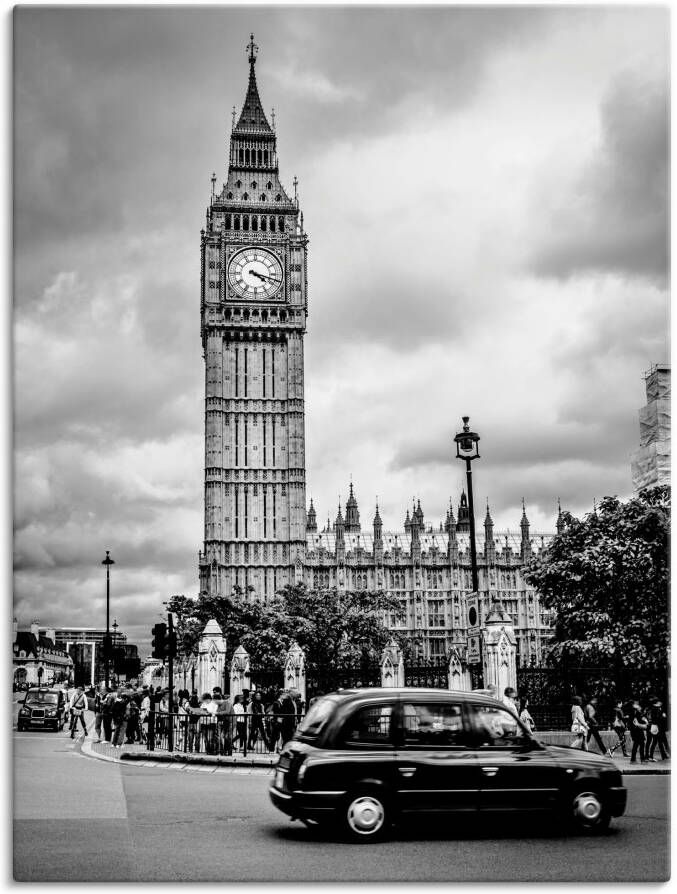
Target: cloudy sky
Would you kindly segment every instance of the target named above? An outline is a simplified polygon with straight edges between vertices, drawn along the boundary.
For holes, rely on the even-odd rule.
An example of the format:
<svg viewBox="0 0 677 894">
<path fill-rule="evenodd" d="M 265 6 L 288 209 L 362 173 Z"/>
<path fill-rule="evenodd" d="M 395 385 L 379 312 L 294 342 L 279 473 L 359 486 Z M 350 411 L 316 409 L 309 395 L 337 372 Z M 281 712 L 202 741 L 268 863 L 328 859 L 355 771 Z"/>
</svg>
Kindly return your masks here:
<svg viewBox="0 0 677 894">
<path fill-rule="evenodd" d="M 631 493 L 630 456 L 637 443 L 646 368 L 668 359 L 668 12 L 660 9 L 240 8 L 22 8 L 15 13 L 15 285 L 14 308 L 15 466 L 15 609 L 20 621 L 95 626 L 105 622 L 104 552 L 113 555 L 112 613 L 134 640 L 146 642 L 163 600 L 178 592 L 195 595 L 202 533 L 203 369 L 199 331 L 199 241 L 213 173 L 225 180 L 232 105 L 242 107 L 248 75 L 245 47 L 252 29 L 260 49 L 257 73 L 263 104 L 276 110 L 281 178 L 289 190 L 295 174 L 310 241 L 306 389 L 307 483 L 322 522 L 353 479 L 364 523 L 370 526 L 377 494 L 386 528 L 399 529 L 412 496 L 420 497 L 427 520 L 437 524 L 464 481 L 450 441 L 466 413 L 482 438 L 475 487 L 480 524 L 487 496 L 497 529 L 517 528 L 522 495 L 534 530 L 551 531 L 558 497 L 574 514 L 589 511 L 594 497 Z"/>
</svg>

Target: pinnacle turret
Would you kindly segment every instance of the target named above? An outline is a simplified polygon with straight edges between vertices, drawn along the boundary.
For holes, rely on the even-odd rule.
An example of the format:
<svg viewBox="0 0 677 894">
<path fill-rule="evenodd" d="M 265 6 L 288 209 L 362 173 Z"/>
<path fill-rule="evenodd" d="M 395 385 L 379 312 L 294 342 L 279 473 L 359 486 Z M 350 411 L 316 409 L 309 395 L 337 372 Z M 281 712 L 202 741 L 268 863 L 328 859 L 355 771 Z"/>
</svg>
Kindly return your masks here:
<svg viewBox="0 0 677 894">
<path fill-rule="evenodd" d="M 237 124 L 233 129 L 233 135 L 254 135 L 269 134 L 273 136 L 274 132 L 267 120 L 258 91 L 255 72 L 255 65 L 259 47 L 254 42 L 254 37 L 252 33 L 250 43 L 247 48 L 250 67 L 249 80 L 247 92 L 240 117 Z"/>
</svg>

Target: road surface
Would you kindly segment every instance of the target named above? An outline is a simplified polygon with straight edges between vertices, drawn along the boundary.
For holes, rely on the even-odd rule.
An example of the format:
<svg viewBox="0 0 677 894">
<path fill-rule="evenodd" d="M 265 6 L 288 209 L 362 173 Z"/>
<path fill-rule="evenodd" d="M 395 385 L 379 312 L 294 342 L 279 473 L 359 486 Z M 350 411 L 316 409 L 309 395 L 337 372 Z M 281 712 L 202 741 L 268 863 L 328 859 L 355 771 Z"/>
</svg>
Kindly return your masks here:
<svg viewBox="0 0 677 894">
<path fill-rule="evenodd" d="M 415 823 L 395 830 L 393 839 L 382 844 L 351 845 L 293 823 L 273 808 L 266 793 L 271 777 L 263 770 L 188 771 L 104 762 L 82 755 L 67 735 L 42 732 L 14 733 L 14 878 L 21 881 L 405 881 L 662 881 L 668 877 L 668 776 L 624 777 L 629 791 L 628 814 L 613 822 L 608 834 L 592 838 L 563 836 L 554 825 L 518 822 L 513 818 L 490 824 Z"/>
</svg>

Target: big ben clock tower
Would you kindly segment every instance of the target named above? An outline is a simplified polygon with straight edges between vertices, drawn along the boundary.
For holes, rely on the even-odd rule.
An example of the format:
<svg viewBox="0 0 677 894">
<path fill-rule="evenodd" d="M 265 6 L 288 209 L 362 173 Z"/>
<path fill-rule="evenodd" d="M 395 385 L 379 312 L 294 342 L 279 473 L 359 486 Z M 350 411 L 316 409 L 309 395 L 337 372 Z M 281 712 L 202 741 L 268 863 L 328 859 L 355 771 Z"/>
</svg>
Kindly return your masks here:
<svg viewBox="0 0 677 894">
<path fill-rule="evenodd" d="M 257 48 L 252 37 L 248 48 L 249 82 L 242 112 L 231 133 L 227 183 L 218 195 L 213 184 L 205 229 L 201 232 L 201 333 L 205 364 L 205 494 L 204 549 L 200 556 L 200 591 L 213 596 L 230 596 L 236 586 L 267 600 L 286 584 L 301 579 L 305 553 L 304 337 L 307 309 L 306 255 L 308 242 L 296 196 L 291 200 L 279 180 L 275 133 L 262 109 L 255 74 Z"/>
</svg>

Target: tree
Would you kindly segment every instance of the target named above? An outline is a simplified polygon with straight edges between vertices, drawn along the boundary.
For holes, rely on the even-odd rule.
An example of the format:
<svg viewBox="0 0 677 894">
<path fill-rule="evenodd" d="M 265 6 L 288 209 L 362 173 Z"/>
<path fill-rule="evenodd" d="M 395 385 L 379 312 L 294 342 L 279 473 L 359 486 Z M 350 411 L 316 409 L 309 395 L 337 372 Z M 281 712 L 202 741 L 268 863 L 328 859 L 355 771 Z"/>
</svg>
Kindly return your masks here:
<svg viewBox="0 0 677 894">
<path fill-rule="evenodd" d="M 240 588 L 236 588 L 232 596 L 211 597 L 203 594 L 194 600 L 178 594 L 168 601 L 168 610 L 176 614 L 176 629 L 179 652 L 189 653 L 195 649 L 204 626 L 212 618 L 218 622 L 226 636 L 228 661 L 239 644 L 245 647 L 253 662 L 261 667 L 281 665 L 291 644 L 295 639 L 304 651 L 308 668 L 326 670 L 361 661 L 380 652 L 391 635 L 384 622 L 384 612 L 398 608 L 398 599 L 383 593 L 354 592 L 340 593 L 335 589 L 318 591 L 308 589 L 303 585 L 286 586 L 268 605 L 258 600 L 250 586 L 248 599 Z"/>
<path fill-rule="evenodd" d="M 563 512 L 564 528 L 525 572 L 526 580 L 540 592 L 543 605 L 557 612 L 552 653 L 555 661 L 614 667 L 619 675 L 626 669 L 638 669 L 664 679 L 668 668 L 669 626 L 669 556 L 670 500 L 668 487 L 655 487 L 624 503 L 615 497 L 604 497 L 597 510 L 581 520 Z"/>
</svg>

